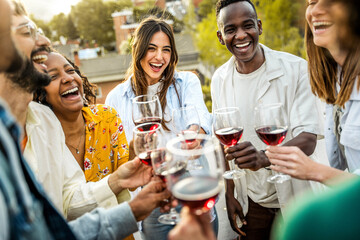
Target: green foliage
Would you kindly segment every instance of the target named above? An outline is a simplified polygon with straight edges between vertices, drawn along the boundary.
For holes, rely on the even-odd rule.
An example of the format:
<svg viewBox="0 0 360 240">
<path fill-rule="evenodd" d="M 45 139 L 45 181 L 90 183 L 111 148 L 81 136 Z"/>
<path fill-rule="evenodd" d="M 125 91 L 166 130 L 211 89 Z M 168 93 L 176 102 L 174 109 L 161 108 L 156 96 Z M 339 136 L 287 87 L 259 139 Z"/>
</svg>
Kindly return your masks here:
<svg viewBox="0 0 360 240">
<path fill-rule="evenodd" d="M 77 39 L 79 36 L 77 29 L 74 24 L 72 20 L 72 18 L 69 14 L 68 16 L 63 13 L 54 16 L 50 22 L 49 25 L 54 31 L 52 35 L 51 34 L 51 39 L 56 41 L 59 40 L 60 36 L 64 36 L 68 39 Z"/>
<path fill-rule="evenodd" d="M 261 37 L 260 36 L 260 41 L 269 47 L 276 50 L 284 51 L 300 56 L 304 56 L 304 47 L 303 38 L 300 31 L 299 27 L 295 25 L 299 23 L 299 17 L 298 13 L 300 8 L 303 7 L 299 3 L 291 1 L 285 0 L 263 0 L 258 2 L 258 14 L 260 19 L 262 19 L 263 33 Z"/>
<path fill-rule="evenodd" d="M 215 8 L 215 7 L 217 0 L 204 0 L 200 2 L 198 11 L 198 15 L 200 19 L 206 18 L 208 15 L 212 13 Z"/>
<path fill-rule="evenodd" d="M 211 10 L 213 11 L 196 26 L 196 32 L 194 33 L 195 45 L 199 51 L 201 60 L 208 64 L 212 66 L 218 67 L 225 63 L 231 56 L 231 53 L 227 50 L 225 46 L 221 45 L 218 40 L 216 32 L 217 30 L 217 25 L 215 13 L 215 10 Z"/>
<path fill-rule="evenodd" d="M 206 78 L 205 79 L 205 83 L 206 84 L 202 85 L 202 90 L 204 97 L 204 101 L 210 113 L 212 110 L 212 105 L 211 94 L 210 83 L 210 79 Z"/>
<path fill-rule="evenodd" d="M 190 1 L 189 6 L 188 6 L 186 15 L 184 17 L 184 22 L 185 28 L 184 30 L 188 33 L 193 34 L 196 30 L 196 26 L 198 22 L 197 19 L 197 14 L 196 14 L 194 5 L 192 1 Z"/>
<path fill-rule="evenodd" d="M 50 26 L 42 20 L 38 19 L 37 19 L 32 15 L 30 15 L 30 19 L 37 25 L 37 27 L 42 29 L 45 35 L 45 36 L 50 37 L 51 37 L 52 34 Z"/>
<path fill-rule="evenodd" d="M 73 7 L 71 11 L 71 16 L 77 28 L 82 39 L 90 42 L 94 40 L 101 45 L 105 45 L 110 43 L 114 41 L 115 39 L 113 27 L 113 21 L 111 15 L 114 9 L 110 9 L 110 4 L 105 3 L 101 0 L 83 0 Z"/>
</svg>

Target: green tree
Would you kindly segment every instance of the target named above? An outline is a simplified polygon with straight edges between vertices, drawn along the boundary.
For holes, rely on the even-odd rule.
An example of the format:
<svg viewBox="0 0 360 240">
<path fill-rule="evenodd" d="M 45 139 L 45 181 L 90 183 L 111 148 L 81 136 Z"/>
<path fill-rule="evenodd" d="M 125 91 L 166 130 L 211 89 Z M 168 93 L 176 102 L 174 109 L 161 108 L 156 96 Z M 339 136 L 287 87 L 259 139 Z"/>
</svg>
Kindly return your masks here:
<svg viewBox="0 0 360 240">
<path fill-rule="evenodd" d="M 218 28 L 217 27 L 217 23 L 215 14 L 215 10 L 214 10 L 196 26 L 196 31 L 194 35 L 195 39 L 195 44 L 200 54 L 200 57 L 202 61 L 211 66 L 218 67 L 225 63 L 231 56 L 231 53 L 227 50 L 225 46 L 221 45 L 218 40 L 216 32 Z"/>
<path fill-rule="evenodd" d="M 259 17 L 262 21 L 263 33 L 260 38 L 261 42 L 273 49 L 287 52 L 304 57 L 305 55 L 302 30 L 299 26 L 299 22 L 304 18 L 299 17 L 299 9 L 303 9 L 303 5 L 299 1 L 277 0 L 263 0 L 261 1 L 256 1 Z"/>
<path fill-rule="evenodd" d="M 49 25 L 50 25 L 53 32 L 52 39 L 53 40 L 59 40 L 60 36 L 66 37 L 68 39 L 75 39 L 79 37 L 79 35 L 70 15 L 65 15 L 64 13 L 60 13 L 60 14 L 54 16 L 50 22 Z"/>
<path fill-rule="evenodd" d="M 202 19 L 206 17 L 211 13 L 212 13 L 215 7 L 217 0 L 204 0 L 200 2 L 198 9 L 198 15 L 200 19 Z"/>
<path fill-rule="evenodd" d="M 37 26 L 37 27 L 42 29 L 45 35 L 46 36 L 50 38 L 51 38 L 52 34 L 52 31 L 49 25 L 49 24 L 44 21 L 40 19 L 35 18 L 31 13 L 30 18 Z"/>
<path fill-rule="evenodd" d="M 95 40 L 98 44 L 103 45 L 109 44 L 115 40 L 114 32 L 113 27 L 113 21 L 111 15 L 114 10 L 110 8 L 114 3 L 105 3 L 101 0 L 83 0 L 76 5 L 72 7 L 70 15 L 74 23 L 78 30 L 80 37 L 84 40 L 89 42 L 93 42 Z"/>
</svg>

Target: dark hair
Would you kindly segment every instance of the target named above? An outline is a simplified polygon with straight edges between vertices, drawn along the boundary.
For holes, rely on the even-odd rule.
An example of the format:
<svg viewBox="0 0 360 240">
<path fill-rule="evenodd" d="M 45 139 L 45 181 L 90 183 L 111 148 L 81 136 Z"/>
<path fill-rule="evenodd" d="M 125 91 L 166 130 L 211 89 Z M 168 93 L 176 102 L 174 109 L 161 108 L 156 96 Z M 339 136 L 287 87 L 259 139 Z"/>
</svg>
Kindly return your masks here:
<svg viewBox="0 0 360 240">
<path fill-rule="evenodd" d="M 159 94 L 159 98 L 161 105 L 163 111 L 164 111 L 167 103 L 166 96 L 169 86 L 174 85 L 177 93 L 174 76 L 176 66 L 178 62 L 178 56 L 175 44 L 175 40 L 173 32 L 171 27 L 165 21 L 165 20 L 153 17 L 148 17 L 142 21 L 136 30 L 134 34 L 134 38 L 132 42 L 132 61 L 131 65 L 128 70 L 126 79 L 131 77 L 132 87 L 134 92 L 136 96 L 143 95 L 147 94 L 148 83 L 146 79 L 144 71 L 141 65 L 141 61 L 145 56 L 147 52 L 149 45 L 150 41 L 154 34 L 161 31 L 167 35 L 169 39 L 171 48 L 171 56 L 169 64 L 163 73 L 163 83 Z M 164 129 L 169 130 L 165 125 L 165 121 L 163 118 L 162 125 Z"/>
<path fill-rule="evenodd" d="M 242 2 L 247 2 L 251 5 L 254 10 L 256 18 L 257 18 L 257 13 L 254 5 L 251 0 L 218 0 L 216 4 L 216 16 L 217 18 L 219 14 L 221 9 L 233 3 Z"/>
<path fill-rule="evenodd" d="M 89 82 L 88 78 L 80 72 L 80 69 L 70 60 L 65 56 L 53 49 L 49 49 L 49 54 L 52 53 L 57 53 L 59 54 L 67 60 L 70 64 L 70 65 L 74 67 L 76 73 L 81 77 L 84 91 L 84 105 L 86 106 L 90 104 L 95 104 L 96 102 L 96 95 L 95 93 L 96 85 Z M 51 109 L 51 105 L 46 101 L 46 93 L 45 88 L 39 88 L 35 91 L 34 95 L 33 100 L 40 103 L 50 107 Z"/>
<path fill-rule="evenodd" d="M 320 47 L 315 45 L 312 32 L 308 23 L 306 23 L 305 32 L 305 41 L 308 60 L 308 64 L 311 88 L 313 93 L 325 101 L 329 104 L 335 104 L 344 107 L 345 103 L 349 100 L 350 96 L 355 84 L 356 79 L 360 73 L 360 65 L 359 61 L 360 53 L 360 44 L 354 44 L 349 47 L 349 52 L 342 67 L 342 71 L 340 74 L 340 79 L 337 78 L 338 72 L 338 64 L 334 59 L 326 48 Z M 336 94 L 336 85 L 337 81 L 341 81 L 340 93 Z M 358 92 L 360 88 L 360 80 L 357 85 Z M 346 36 L 348 39 L 351 38 L 351 34 L 347 32 L 350 36 Z"/>
</svg>

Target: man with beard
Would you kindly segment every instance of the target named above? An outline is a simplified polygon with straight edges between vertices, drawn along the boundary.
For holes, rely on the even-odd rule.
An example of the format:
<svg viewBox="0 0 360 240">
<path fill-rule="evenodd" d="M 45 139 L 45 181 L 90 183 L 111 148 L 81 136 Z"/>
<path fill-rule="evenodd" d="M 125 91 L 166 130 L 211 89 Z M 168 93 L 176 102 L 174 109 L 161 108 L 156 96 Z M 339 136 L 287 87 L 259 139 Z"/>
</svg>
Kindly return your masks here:
<svg viewBox="0 0 360 240">
<path fill-rule="evenodd" d="M 35 26 L 26 16 L 15 12 L 12 18 L 12 27 L 14 31 L 14 40 L 20 51 L 27 60 L 24 68 L 15 73 L 7 74 L 0 74 L 0 94 L 8 103 L 0 101 L 0 235 L 0 239 L 73 239 L 77 238 L 82 239 L 104 239 L 123 238 L 137 230 L 136 221 L 144 219 L 164 199 L 169 197 L 169 193 L 165 190 L 166 186 L 160 181 L 152 181 L 144 189 L 143 193 L 128 203 L 124 203 L 109 210 L 98 209 L 77 219 L 68 225 L 64 219 L 50 202 L 21 154 L 20 148 L 18 144 L 22 130 L 17 125 L 25 126 L 27 119 L 27 107 L 32 98 L 32 91 L 40 85 L 46 85 L 49 81 L 46 75 L 35 70 L 34 65 L 45 71 L 46 67 L 39 62 L 39 52 L 34 50 L 49 45 L 49 41 L 44 37 L 39 35 Z M 44 129 L 56 135 L 58 129 Z M 8 106 L 17 121 L 8 113 Z M 55 117 L 48 116 L 48 121 L 54 121 Z M 48 133 L 43 136 L 48 137 L 52 135 Z M 51 142 L 54 139 L 48 138 L 47 141 Z M 30 59 L 38 61 L 38 63 L 34 63 Z M 135 165 L 131 163 L 129 170 Z M 62 169 L 54 169 L 55 172 Z M 14 7 L 17 2 L 13 2 Z M 15 66 L 12 62 L 10 65 Z"/>
<path fill-rule="evenodd" d="M 220 43 L 226 46 L 233 56 L 213 74 L 211 86 L 211 92 L 213 104 L 213 110 L 225 107 L 238 107 L 240 110 L 244 129 L 241 142 L 225 150 L 227 160 L 234 160 L 237 166 L 246 172 L 245 176 L 233 180 L 228 180 L 226 186 L 226 201 L 228 216 L 231 226 L 243 239 L 269 239 L 271 227 L 275 216 L 282 212 L 291 197 L 297 197 L 311 187 L 310 182 L 293 179 L 280 183 L 273 183 L 267 182 L 267 178 L 273 175 L 269 160 L 265 154 L 266 145 L 259 139 L 254 129 L 255 122 L 254 109 L 257 105 L 281 104 L 286 112 L 289 127 L 284 145 L 297 146 L 307 155 L 313 155 L 317 142 L 317 137 L 322 135 L 321 116 L 317 108 L 316 100 L 310 89 L 306 61 L 296 56 L 286 53 L 273 50 L 259 43 L 259 35 L 263 34 L 262 24 L 258 17 L 254 6 L 251 0 L 218 0 L 216 7 L 216 12 L 218 27 L 217 35 Z M 234 195 L 234 183 L 236 192 L 237 199 Z M 237 222 L 239 217 L 241 222 Z"/>
<path fill-rule="evenodd" d="M 18 70 L 22 63 L 21 54 L 17 53 L 16 48 L 11 36 L 11 11 L 10 6 L 7 0 L 0 0 L 0 15 L 2 18 L 0 22 L 0 60 L 0 72 L 6 71 L 6 72 L 10 73 Z"/>
</svg>

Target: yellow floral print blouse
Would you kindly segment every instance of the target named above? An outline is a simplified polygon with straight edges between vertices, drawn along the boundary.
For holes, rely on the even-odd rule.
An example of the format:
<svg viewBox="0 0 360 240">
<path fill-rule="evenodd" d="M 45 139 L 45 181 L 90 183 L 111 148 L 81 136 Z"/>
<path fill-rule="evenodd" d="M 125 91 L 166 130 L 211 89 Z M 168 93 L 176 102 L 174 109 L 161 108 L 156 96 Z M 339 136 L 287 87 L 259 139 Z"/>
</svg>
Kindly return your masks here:
<svg viewBox="0 0 360 240">
<path fill-rule="evenodd" d="M 83 107 L 82 110 L 86 125 L 84 165 L 85 180 L 94 182 L 98 181 L 110 173 L 114 172 L 119 166 L 128 161 L 129 150 L 122 122 L 115 109 L 109 106 L 99 104 L 97 105 L 92 105 L 88 107 Z"/>
</svg>

